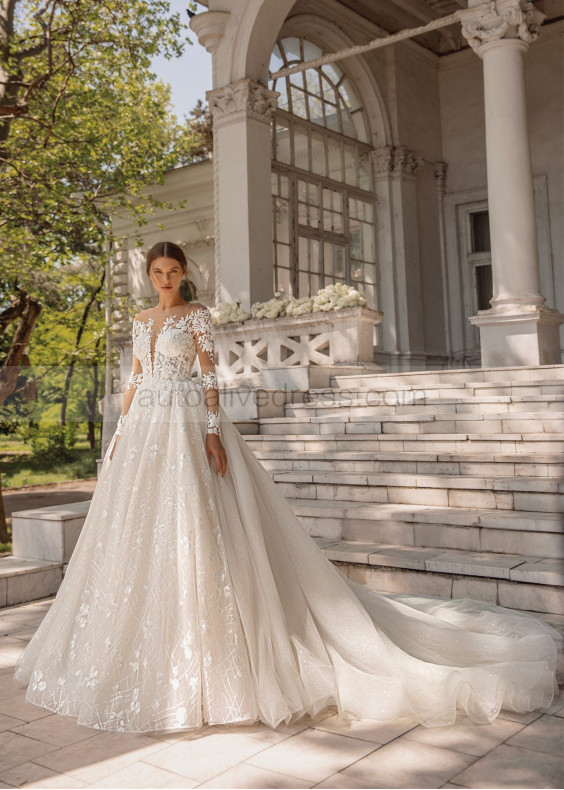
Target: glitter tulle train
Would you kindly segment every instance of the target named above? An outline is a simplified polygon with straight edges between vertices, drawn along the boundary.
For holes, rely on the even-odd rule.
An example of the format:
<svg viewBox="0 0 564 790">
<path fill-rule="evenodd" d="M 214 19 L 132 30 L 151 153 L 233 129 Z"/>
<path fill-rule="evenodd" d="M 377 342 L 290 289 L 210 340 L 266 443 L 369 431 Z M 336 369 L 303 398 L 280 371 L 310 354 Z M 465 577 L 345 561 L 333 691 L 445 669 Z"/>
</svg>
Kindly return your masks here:
<svg viewBox="0 0 564 790">
<path fill-rule="evenodd" d="M 225 477 L 216 475 L 205 454 L 206 408 L 202 387 L 190 374 L 199 348 L 213 364 L 213 339 L 209 311 L 201 306 L 186 316 L 168 318 L 155 339 L 152 322 L 133 321 L 133 349 L 144 370 L 112 457 L 110 443 L 82 531 L 53 604 L 17 663 L 14 679 L 27 685 L 26 699 L 92 728 L 124 732 L 141 732 L 260 720 L 273 727 L 336 704 L 341 717 L 389 720 L 406 714 L 428 726 L 451 724 L 460 710 L 479 723 L 493 720 L 503 708 L 524 712 L 550 705 L 556 686 L 557 632 L 536 618 L 471 599 L 451 600 L 374 592 L 345 578 L 304 531 L 293 511 L 220 407 L 221 439 L 229 461 Z"/>
</svg>

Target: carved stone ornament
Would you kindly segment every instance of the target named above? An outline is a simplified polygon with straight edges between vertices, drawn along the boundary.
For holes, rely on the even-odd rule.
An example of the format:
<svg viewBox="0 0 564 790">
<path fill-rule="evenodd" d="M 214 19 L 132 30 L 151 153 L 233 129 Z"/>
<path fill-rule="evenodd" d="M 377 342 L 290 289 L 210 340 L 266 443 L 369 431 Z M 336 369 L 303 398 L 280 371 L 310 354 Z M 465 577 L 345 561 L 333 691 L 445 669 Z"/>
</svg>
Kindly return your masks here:
<svg viewBox="0 0 564 790">
<path fill-rule="evenodd" d="M 438 194 L 444 195 L 446 191 L 447 164 L 443 162 L 435 162 L 433 165 L 434 171 L 435 181 Z"/>
<path fill-rule="evenodd" d="M 424 161 L 421 156 L 410 151 L 407 147 L 403 146 L 392 147 L 390 146 L 386 146 L 376 149 L 372 154 L 375 172 L 376 176 L 395 174 L 411 178 L 413 178 L 417 169 L 422 166 Z"/>
<path fill-rule="evenodd" d="M 226 86 L 206 92 L 206 96 L 213 116 L 214 123 L 238 120 L 247 117 L 270 124 L 272 116 L 278 105 L 279 92 L 271 90 L 249 78 L 245 78 Z"/>
<path fill-rule="evenodd" d="M 490 1 L 461 12 L 462 28 L 462 33 L 472 48 L 479 54 L 484 47 L 504 39 L 518 39 L 527 45 L 538 38 L 540 31 L 540 26 L 546 16 L 535 8 L 533 3 L 522 0 L 490 0 Z"/>
</svg>

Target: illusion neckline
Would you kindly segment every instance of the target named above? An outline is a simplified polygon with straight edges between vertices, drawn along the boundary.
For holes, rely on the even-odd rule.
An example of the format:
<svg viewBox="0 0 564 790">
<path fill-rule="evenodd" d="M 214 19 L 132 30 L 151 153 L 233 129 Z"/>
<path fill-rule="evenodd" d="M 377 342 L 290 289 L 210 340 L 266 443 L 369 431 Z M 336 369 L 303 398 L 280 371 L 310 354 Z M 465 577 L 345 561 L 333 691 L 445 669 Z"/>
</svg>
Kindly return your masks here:
<svg viewBox="0 0 564 790">
<path fill-rule="evenodd" d="M 177 319 L 176 323 L 182 319 L 186 319 L 191 315 L 206 308 L 200 307 L 183 314 L 172 314 L 166 317 L 155 335 L 154 349 L 152 346 L 153 333 L 152 326 L 155 320 L 153 316 L 149 316 L 147 320 L 142 320 L 134 317 L 133 321 L 151 328 L 148 339 L 149 341 L 149 358 L 151 377 L 154 377 L 154 366 L 157 349 L 157 345 L 159 337 L 165 328 L 171 326 L 170 319 Z"/>
</svg>

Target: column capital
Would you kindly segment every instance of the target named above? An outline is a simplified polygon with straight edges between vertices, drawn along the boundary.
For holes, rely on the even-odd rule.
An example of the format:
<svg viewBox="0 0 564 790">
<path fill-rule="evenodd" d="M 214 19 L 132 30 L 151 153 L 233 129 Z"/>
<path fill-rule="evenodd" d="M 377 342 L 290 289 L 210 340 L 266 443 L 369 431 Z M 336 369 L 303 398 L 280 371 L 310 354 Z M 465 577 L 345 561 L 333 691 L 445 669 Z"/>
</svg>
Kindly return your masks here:
<svg viewBox="0 0 564 790">
<path fill-rule="evenodd" d="M 460 16 L 462 24 L 462 34 L 476 53 L 481 56 L 484 51 L 505 41 L 519 41 L 525 48 L 539 37 L 541 25 L 546 16 L 535 8 L 534 4 L 525 0 L 490 0 L 461 11 Z"/>
<path fill-rule="evenodd" d="M 405 146 L 384 146 L 373 151 L 372 156 L 373 165 L 376 177 L 388 176 L 391 175 L 402 176 L 406 178 L 414 178 L 416 170 L 423 165 L 423 157 L 411 151 Z"/>
<path fill-rule="evenodd" d="M 269 90 L 263 85 L 249 78 L 244 78 L 232 84 L 206 92 L 206 98 L 213 116 L 214 124 L 219 124 L 235 122 L 244 118 L 251 118 L 265 123 L 270 124 L 274 112 L 278 105 L 279 92 Z"/>
</svg>

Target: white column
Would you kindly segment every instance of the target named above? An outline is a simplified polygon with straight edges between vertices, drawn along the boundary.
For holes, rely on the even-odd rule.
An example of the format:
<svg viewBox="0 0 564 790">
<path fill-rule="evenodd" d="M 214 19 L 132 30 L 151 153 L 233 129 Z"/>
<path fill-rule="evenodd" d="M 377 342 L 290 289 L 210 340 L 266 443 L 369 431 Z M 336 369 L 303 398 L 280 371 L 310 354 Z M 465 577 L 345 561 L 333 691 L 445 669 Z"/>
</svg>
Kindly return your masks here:
<svg viewBox="0 0 564 790">
<path fill-rule="evenodd" d="M 380 305 L 384 315 L 381 328 L 384 353 L 389 354 L 391 363 L 399 370 L 425 369 L 426 365 L 423 324 L 423 315 L 417 204 L 417 186 L 416 171 L 424 163 L 420 156 L 410 151 L 404 146 L 385 146 L 374 151 L 372 156 L 378 209 L 376 213 L 378 248 L 378 259 L 380 263 Z"/>
<path fill-rule="evenodd" d="M 255 301 L 270 299 L 273 294 L 273 254 L 271 176 L 271 120 L 279 95 L 247 77 L 227 86 L 206 93 L 213 116 L 214 140 L 214 185 L 216 244 L 216 291 L 220 301 L 241 301 L 246 308 Z"/>
<path fill-rule="evenodd" d="M 554 364 L 561 362 L 558 327 L 564 320 L 557 311 L 543 306 L 546 298 L 541 294 L 537 248 L 533 185 L 527 123 L 523 57 L 531 42 L 537 38 L 544 16 L 525 0 L 496 0 L 482 4 L 469 0 L 469 9 L 462 14 L 462 33 L 483 61 L 489 217 L 492 249 L 493 296 L 491 309 L 479 312 L 469 320 L 480 328 L 482 366 Z"/>
</svg>

